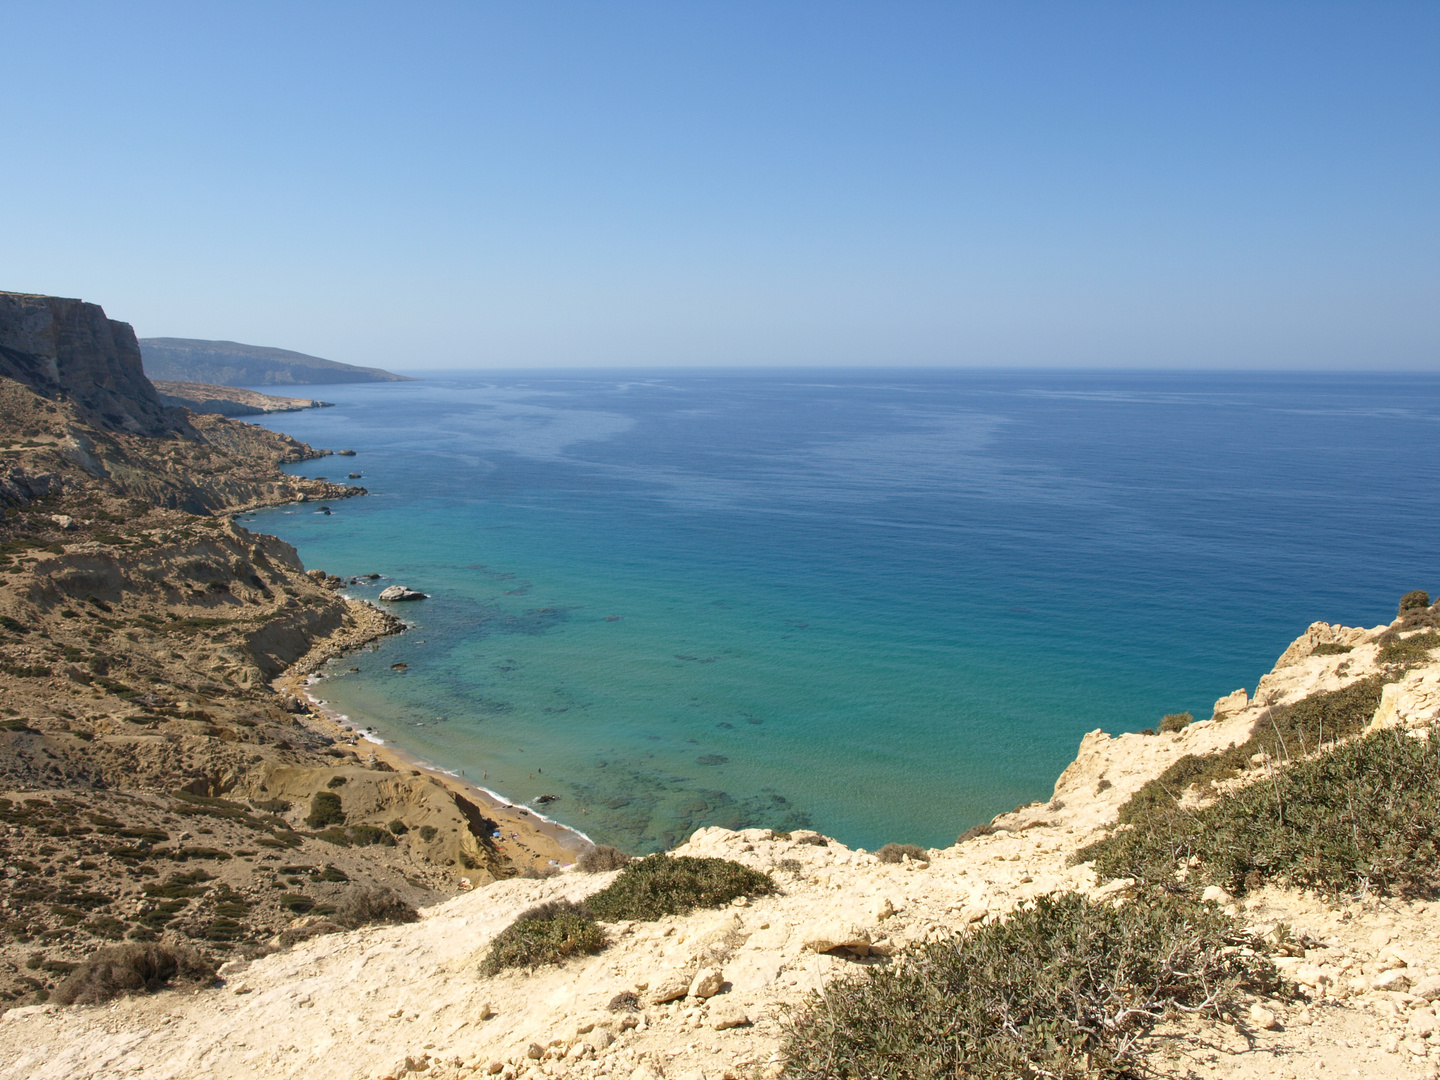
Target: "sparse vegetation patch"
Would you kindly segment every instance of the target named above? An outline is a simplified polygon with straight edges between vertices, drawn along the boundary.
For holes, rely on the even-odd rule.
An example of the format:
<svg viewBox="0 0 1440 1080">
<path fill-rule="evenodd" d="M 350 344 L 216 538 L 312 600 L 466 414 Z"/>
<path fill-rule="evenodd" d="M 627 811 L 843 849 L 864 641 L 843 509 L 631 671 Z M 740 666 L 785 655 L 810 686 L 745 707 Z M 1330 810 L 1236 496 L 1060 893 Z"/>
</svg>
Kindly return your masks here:
<svg viewBox="0 0 1440 1080">
<path fill-rule="evenodd" d="M 723 906 L 739 896 L 753 897 L 778 891 L 770 876 L 731 860 L 655 854 L 628 865 L 610 885 L 589 898 L 588 905 L 597 917 L 610 922 L 625 920 L 654 920 L 670 914 L 685 914 L 698 908 Z"/>
<path fill-rule="evenodd" d="M 1233 1015 L 1241 987 L 1275 988 L 1274 967 L 1226 915 L 1180 897 L 1161 895 L 1117 907 L 1071 894 L 1038 898 L 1033 907 L 964 935 L 928 945 L 895 966 L 866 968 L 831 982 L 788 1017 L 785 1034 L 786 1075 L 809 1078 L 968 1077 L 977 1080 L 1115 1078 L 1137 1076 L 1138 1043 L 1161 1019 L 1180 1009 L 1220 1018 Z"/>
<path fill-rule="evenodd" d="M 1173 889 L 1184 883 L 1216 883 L 1236 894 L 1273 880 L 1320 890 L 1332 895 L 1377 893 L 1392 896 L 1434 898 L 1440 891 L 1440 729 L 1423 739 L 1393 728 L 1341 745 L 1312 759 L 1300 761 L 1227 794 L 1199 811 L 1157 799 L 1129 815 L 1131 826 L 1077 853 L 1079 861 L 1092 859 L 1101 878 L 1129 877 Z"/>
<path fill-rule="evenodd" d="M 56 990 L 54 1000 L 60 1004 L 98 1004 L 118 996 L 154 992 L 174 982 L 197 984 L 207 983 L 214 978 L 214 968 L 191 948 L 183 945 L 131 944 L 103 948 L 78 967 Z"/>
<path fill-rule="evenodd" d="M 497 936 L 481 966 L 482 974 L 491 975 L 507 968 L 533 968 L 547 964 L 557 964 L 574 955 L 595 953 L 604 946 L 604 937 L 594 915 L 587 906 L 568 901 L 553 901 L 528 909 Z"/>
</svg>

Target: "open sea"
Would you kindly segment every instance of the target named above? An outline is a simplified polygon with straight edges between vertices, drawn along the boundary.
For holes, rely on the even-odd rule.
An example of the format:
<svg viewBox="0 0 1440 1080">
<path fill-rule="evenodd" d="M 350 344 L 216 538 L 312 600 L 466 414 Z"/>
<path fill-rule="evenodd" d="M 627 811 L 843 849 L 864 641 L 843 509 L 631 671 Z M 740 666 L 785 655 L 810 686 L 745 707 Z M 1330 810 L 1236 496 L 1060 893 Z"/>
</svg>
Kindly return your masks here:
<svg viewBox="0 0 1440 1080">
<path fill-rule="evenodd" d="M 1440 587 L 1440 375 L 1175 374 L 864 370 L 439 373 L 418 382 L 308 387 L 337 407 L 263 418 L 263 423 L 317 446 L 358 451 L 293 468 L 335 480 L 360 471 L 370 497 L 257 512 L 246 524 L 294 543 L 308 568 L 386 576 L 353 596 L 396 582 L 431 594 L 431 600 L 393 606 L 414 628 L 332 666 L 315 692 L 386 741 L 525 804 L 551 794 L 547 815 L 635 853 L 668 847 L 703 825 L 812 828 L 871 850 L 889 840 L 940 846 L 994 814 L 1048 795 L 1087 730 L 1143 730 L 1169 711 L 1208 717 L 1216 697 L 1255 682 L 1314 619 L 1369 626 L 1390 620 L 1402 592 Z"/>
</svg>

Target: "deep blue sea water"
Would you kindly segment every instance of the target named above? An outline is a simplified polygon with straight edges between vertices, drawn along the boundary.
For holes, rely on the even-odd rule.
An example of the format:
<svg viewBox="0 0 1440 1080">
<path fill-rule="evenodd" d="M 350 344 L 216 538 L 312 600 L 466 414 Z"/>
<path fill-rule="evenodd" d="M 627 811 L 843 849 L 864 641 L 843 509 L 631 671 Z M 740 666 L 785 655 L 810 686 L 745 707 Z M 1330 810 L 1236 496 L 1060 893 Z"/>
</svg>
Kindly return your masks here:
<svg viewBox="0 0 1440 1080">
<path fill-rule="evenodd" d="M 1173 710 L 1208 717 L 1214 698 L 1255 681 L 1313 619 L 1370 625 L 1389 620 L 1403 591 L 1440 587 L 1440 376 L 813 371 L 446 374 L 411 383 L 323 386 L 336 408 L 268 417 L 267 424 L 318 446 L 358 451 L 297 466 L 295 472 L 338 479 L 358 470 L 372 496 L 333 504 L 330 517 L 303 506 L 260 512 L 249 525 L 295 543 L 307 565 L 347 576 L 376 571 L 433 597 L 398 609 L 416 628 L 330 670 L 318 693 L 386 739 L 522 802 L 553 793 L 552 816 L 632 851 L 660 849 L 705 824 L 813 827 L 855 845 L 950 843 L 961 829 L 1048 793 L 1086 730 L 1141 730 Z"/>
</svg>

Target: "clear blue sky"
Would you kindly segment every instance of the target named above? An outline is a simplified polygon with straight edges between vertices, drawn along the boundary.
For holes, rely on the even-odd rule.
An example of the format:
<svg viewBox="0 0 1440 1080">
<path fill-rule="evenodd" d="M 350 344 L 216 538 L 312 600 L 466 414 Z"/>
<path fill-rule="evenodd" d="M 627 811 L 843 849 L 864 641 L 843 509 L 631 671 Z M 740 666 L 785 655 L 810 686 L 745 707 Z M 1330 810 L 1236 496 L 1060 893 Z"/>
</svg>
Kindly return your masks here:
<svg viewBox="0 0 1440 1080">
<path fill-rule="evenodd" d="M 86 297 L 146 335 L 228 338 L 394 368 L 722 364 L 871 364 L 1440 369 L 1440 3 L 883 3 L 793 2 L 281 4 L 0 3 L 0 89 L 7 113 L 0 167 L 0 288 Z"/>
</svg>

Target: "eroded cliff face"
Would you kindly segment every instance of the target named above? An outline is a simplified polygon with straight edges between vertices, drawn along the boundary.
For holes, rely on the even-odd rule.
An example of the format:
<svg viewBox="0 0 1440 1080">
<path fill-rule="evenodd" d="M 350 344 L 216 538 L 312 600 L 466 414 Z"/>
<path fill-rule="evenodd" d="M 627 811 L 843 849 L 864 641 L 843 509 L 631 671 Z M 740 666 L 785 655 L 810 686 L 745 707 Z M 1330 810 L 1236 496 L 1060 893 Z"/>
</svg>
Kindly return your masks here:
<svg viewBox="0 0 1440 1080">
<path fill-rule="evenodd" d="M 63 398 L 74 403 L 86 421 L 104 430 L 153 435 L 190 432 L 184 413 L 165 406 L 144 374 L 136 335 L 129 324 L 108 319 L 100 306 L 75 299 L 16 293 L 0 292 L 0 374 L 28 385 L 47 398 Z"/>
</svg>

